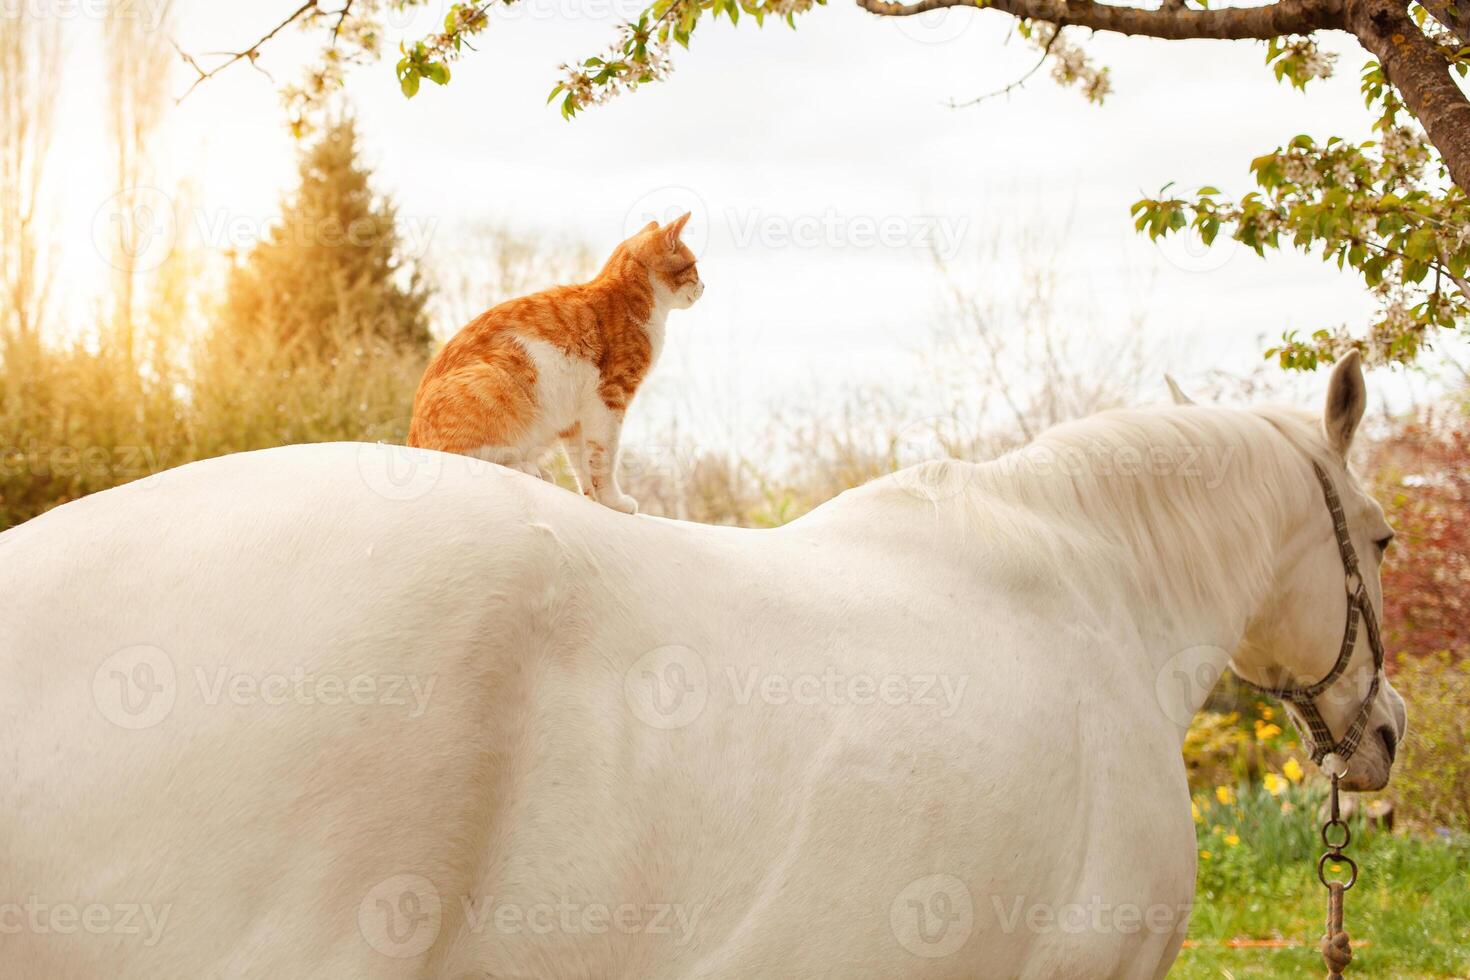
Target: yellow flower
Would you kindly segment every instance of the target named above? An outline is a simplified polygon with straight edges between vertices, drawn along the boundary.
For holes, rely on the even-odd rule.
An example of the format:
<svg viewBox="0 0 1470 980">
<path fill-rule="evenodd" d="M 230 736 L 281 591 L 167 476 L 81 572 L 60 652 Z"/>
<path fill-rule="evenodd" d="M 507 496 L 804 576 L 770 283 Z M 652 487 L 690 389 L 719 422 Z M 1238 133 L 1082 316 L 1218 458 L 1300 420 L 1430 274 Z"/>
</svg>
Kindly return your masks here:
<svg viewBox="0 0 1470 980">
<path fill-rule="evenodd" d="M 1212 855 L 1210 851 L 1206 850 L 1201 850 L 1199 853 L 1201 858 L 1205 860 L 1211 859 Z"/>
<path fill-rule="evenodd" d="M 1222 785 L 1217 787 L 1215 791 L 1216 798 L 1221 804 L 1230 805 L 1235 802 L 1235 795 L 1233 791 L 1230 787 Z"/>
<path fill-rule="evenodd" d="M 1262 706 L 1260 710 L 1260 714 L 1262 718 L 1269 721 L 1273 716 L 1273 709 L 1269 706 Z"/>
<path fill-rule="evenodd" d="M 1274 723 L 1264 724 L 1258 721 L 1256 725 L 1255 733 L 1258 740 L 1263 741 L 1267 740 L 1281 734 L 1281 728 Z"/>
<path fill-rule="evenodd" d="M 1203 816 L 1197 803 L 1192 800 L 1191 805 L 1192 816 L 1195 823 L 1203 823 Z"/>
<path fill-rule="evenodd" d="M 1287 781 L 1275 773 L 1271 772 L 1266 772 L 1263 778 L 1263 783 L 1265 788 L 1273 797 L 1278 795 L 1288 786 Z"/>
<path fill-rule="evenodd" d="M 1300 763 L 1293 757 L 1288 759 L 1281 769 L 1283 773 L 1292 783 L 1298 783 L 1304 778 L 1304 772 Z"/>
<path fill-rule="evenodd" d="M 1231 833 L 1224 836 L 1223 840 L 1227 845 L 1232 847 L 1237 846 L 1240 842 L 1239 836 L 1233 833 Z"/>
</svg>

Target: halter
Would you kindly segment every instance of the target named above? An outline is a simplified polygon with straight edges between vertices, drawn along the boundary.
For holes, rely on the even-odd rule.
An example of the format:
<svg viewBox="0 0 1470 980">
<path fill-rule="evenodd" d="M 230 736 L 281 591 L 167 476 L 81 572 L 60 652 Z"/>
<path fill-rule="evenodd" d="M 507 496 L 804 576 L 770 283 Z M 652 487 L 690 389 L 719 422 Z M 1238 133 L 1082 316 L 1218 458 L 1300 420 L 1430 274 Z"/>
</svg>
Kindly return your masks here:
<svg viewBox="0 0 1470 980">
<path fill-rule="evenodd" d="M 1333 521 L 1338 546 L 1346 577 L 1347 599 L 1346 622 L 1338 658 L 1330 672 L 1320 681 L 1305 687 L 1267 687 L 1241 678 L 1248 686 L 1293 705 L 1308 724 L 1311 734 L 1301 733 L 1310 750 L 1312 761 L 1321 767 L 1327 756 L 1335 754 L 1344 765 L 1358 747 L 1378 692 L 1380 678 L 1385 659 L 1377 620 L 1362 577 L 1339 496 L 1326 472 L 1314 461 L 1313 466 Z M 1360 616 L 1365 624 L 1368 641 L 1374 657 L 1374 674 L 1366 697 L 1352 723 L 1340 739 L 1335 741 L 1314 700 L 1339 678 L 1350 661 L 1356 641 Z"/>
</svg>

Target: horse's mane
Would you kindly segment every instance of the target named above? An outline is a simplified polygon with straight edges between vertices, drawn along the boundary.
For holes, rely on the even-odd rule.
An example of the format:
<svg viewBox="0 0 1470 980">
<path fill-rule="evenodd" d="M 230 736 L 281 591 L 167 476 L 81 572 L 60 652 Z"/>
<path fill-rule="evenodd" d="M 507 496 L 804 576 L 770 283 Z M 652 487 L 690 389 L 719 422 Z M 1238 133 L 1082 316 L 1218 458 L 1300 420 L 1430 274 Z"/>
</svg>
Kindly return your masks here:
<svg viewBox="0 0 1470 980">
<path fill-rule="evenodd" d="M 1241 410 L 1198 405 L 1109 411 L 1050 428 L 1025 447 L 974 468 L 966 482 L 970 519 L 983 522 L 984 537 L 1007 536 L 1034 557 L 1049 556 L 1060 576 L 1117 575 L 1119 551 L 1126 553 L 1144 599 L 1202 623 L 1256 609 L 1271 581 L 1277 548 L 1306 509 L 1322 502 L 1309 462 L 1317 459 L 1331 475 L 1342 474 L 1342 464 L 1328 448 L 1316 417 L 1295 408 L 1267 406 Z"/>
</svg>

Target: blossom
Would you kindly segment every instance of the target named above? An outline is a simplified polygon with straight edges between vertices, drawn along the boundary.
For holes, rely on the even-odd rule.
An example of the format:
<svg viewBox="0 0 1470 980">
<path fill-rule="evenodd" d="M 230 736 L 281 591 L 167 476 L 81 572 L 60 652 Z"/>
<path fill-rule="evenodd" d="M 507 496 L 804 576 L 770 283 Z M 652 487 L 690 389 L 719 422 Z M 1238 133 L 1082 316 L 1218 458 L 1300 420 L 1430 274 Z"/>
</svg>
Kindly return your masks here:
<svg viewBox="0 0 1470 980">
<path fill-rule="evenodd" d="M 1235 795 L 1233 789 L 1227 786 L 1222 785 L 1216 787 L 1215 794 L 1218 801 L 1222 804 L 1229 805 L 1235 803 Z"/>
<path fill-rule="evenodd" d="M 1273 772 L 1267 772 L 1263 778 L 1263 783 L 1265 788 L 1273 797 L 1279 796 L 1288 784 L 1285 779 Z"/>
<path fill-rule="evenodd" d="M 1223 840 L 1228 846 L 1235 847 L 1240 843 L 1240 839 L 1238 835 L 1234 833 L 1231 833 L 1224 836 Z"/>
<path fill-rule="evenodd" d="M 1300 763 L 1293 757 L 1288 759 L 1282 767 L 1282 771 L 1288 780 L 1294 783 L 1300 783 L 1304 776 L 1304 771 Z"/>
<path fill-rule="evenodd" d="M 1197 803 L 1191 800 L 1191 809 L 1193 821 L 1196 823 L 1203 823 L 1203 815 Z"/>
</svg>

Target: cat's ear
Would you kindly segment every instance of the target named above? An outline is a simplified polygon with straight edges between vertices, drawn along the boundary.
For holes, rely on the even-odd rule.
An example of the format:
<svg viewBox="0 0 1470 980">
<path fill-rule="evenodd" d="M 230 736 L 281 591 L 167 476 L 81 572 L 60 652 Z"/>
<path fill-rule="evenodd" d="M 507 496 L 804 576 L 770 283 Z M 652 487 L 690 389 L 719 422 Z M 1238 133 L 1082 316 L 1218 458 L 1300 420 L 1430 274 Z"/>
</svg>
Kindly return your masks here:
<svg viewBox="0 0 1470 980">
<path fill-rule="evenodd" d="M 692 212 L 687 212 L 663 228 L 664 242 L 669 251 L 677 248 L 682 231 L 692 217 Z"/>
<path fill-rule="evenodd" d="M 652 220 L 642 229 L 641 233 L 645 233 L 657 231 L 659 227 L 657 220 Z"/>
</svg>

